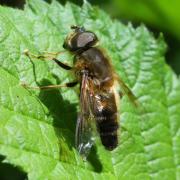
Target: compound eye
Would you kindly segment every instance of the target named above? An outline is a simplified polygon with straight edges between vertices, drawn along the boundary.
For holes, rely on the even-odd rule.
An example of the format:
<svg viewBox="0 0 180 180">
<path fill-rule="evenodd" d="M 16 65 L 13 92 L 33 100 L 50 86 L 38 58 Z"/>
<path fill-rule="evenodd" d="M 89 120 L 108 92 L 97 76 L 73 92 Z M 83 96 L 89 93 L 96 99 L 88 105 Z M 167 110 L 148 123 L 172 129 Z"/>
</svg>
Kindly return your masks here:
<svg viewBox="0 0 180 180">
<path fill-rule="evenodd" d="M 96 43 L 98 40 L 96 35 L 92 32 L 88 31 L 84 31 L 84 29 L 81 29 L 81 32 L 80 29 L 78 29 L 77 33 L 76 31 L 68 35 L 65 40 L 63 46 L 63 48 L 67 49 L 72 52 L 75 51 L 81 50 L 91 47 L 96 44 Z"/>
<path fill-rule="evenodd" d="M 94 33 L 90 32 L 83 32 L 82 34 L 81 32 L 78 36 L 77 41 L 77 46 L 78 48 L 89 47 L 93 45 L 97 42 L 97 38 Z"/>
</svg>

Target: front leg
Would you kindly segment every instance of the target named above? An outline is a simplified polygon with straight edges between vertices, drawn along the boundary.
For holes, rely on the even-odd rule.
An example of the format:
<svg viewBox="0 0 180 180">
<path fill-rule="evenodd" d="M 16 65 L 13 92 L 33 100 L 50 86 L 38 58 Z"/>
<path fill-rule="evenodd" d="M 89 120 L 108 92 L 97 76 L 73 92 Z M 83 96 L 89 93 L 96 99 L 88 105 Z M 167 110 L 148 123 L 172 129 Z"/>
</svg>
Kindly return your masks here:
<svg viewBox="0 0 180 180">
<path fill-rule="evenodd" d="M 24 54 L 30 58 L 32 57 L 35 58 L 43 60 L 53 60 L 57 65 L 66 70 L 71 70 L 74 68 L 66 64 L 61 62 L 57 59 L 56 58 L 57 55 L 62 53 L 65 51 L 59 52 L 52 52 L 54 53 L 50 52 L 49 53 L 47 52 L 43 53 L 45 54 L 40 55 L 36 55 L 32 53 L 31 54 L 28 49 L 24 50 Z"/>
</svg>

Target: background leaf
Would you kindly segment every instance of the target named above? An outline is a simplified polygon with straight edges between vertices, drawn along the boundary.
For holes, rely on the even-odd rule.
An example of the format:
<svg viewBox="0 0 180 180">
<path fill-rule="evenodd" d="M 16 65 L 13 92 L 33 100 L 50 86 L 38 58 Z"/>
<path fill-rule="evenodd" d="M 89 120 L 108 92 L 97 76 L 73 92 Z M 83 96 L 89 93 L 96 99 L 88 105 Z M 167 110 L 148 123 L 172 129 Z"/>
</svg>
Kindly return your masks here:
<svg viewBox="0 0 180 180">
<path fill-rule="evenodd" d="M 163 60 L 166 47 L 161 34 L 157 40 L 143 25 L 135 29 L 130 24 L 126 26 L 116 21 L 112 21 L 107 14 L 85 2 L 82 8 L 69 3 L 64 6 L 54 1 L 49 5 L 42 1 L 29 0 L 24 11 L 1 7 L 0 12 L 0 80 L 1 84 L 0 93 L 0 154 L 5 156 L 4 162 L 20 167 L 23 171 L 28 173 L 28 179 L 84 179 L 84 177 L 92 179 L 180 179 L 180 143 L 179 139 L 180 99 L 180 82 Z M 137 96 L 146 111 L 140 112 L 133 108 L 126 97 L 122 99 L 120 107 L 121 114 L 120 118 L 121 132 L 119 136 L 120 144 L 113 152 L 106 151 L 99 142 L 93 149 L 87 162 L 83 161 L 74 148 L 74 136 L 78 107 L 78 87 L 73 89 L 62 89 L 50 91 L 34 91 L 23 88 L 19 82 L 25 82 L 33 86 L 38 85 L 58 84 L 70 81 L 75 77 L 61 69 L 53 62 L 30 59 L 23 55 L 23 50 L 28 49 L 35 54 L 45 51 L 61 51 L 65 36 L 69 33 L 72 24 L 84 25 L 87 29 L 95 32 L 99 38 L 100 44 L 107 52 L 117 72 Z M 68 53 L 58 56 L 60 60 L 72 64 L 73 57 Z"/>
<path fill-rule="evenodd" d="M 168 50 L 166 54 L 166 59 L 167 63 L 171 65 L 171 66 L 178 75 L 180 74 L 180 60 L 179 62 L 180 56 L 179 50 L 180 48 L 180 26 L 178 26 L 180 19 L 179 9 L 180 7 L 180 2 L 177 0 L 171 1 L 163 0 L 165 1 L 157 0 L 113 0 L 104 7 L 112 15 L 122 20 L 122 18 L 125 22 L 127 21 L 131 21 L 135 24 L 138 25 L 138 24 L 143 22 L 147 26 L 156 33 L 163 32 L 166 40 L 168 44 Z"/>
<path fill-rule="evenodd" d="M 137 0 L 133 1 L 131 0 L 125 0 L 117 1 L 119 0 L 114 0 L 115 5 L 119 7 L 119 11 L 115 13 L 121 13 L 127 17 L 134 17 L 135 20 L 141 20 L 155 26 L 165 30 L 171 33 L 175 36 L 180 40 L 180 27 L 178 26 L 177 25 L 180 20 L 180 16 L 179 12 L 180 2 L 177 0 L 173 1 L 173 3 L 169 1 L 165 0 L 166 1 L 156 0 L 148 1 L 142 0 Z M 130 5 L 133 3 L 133 6 Z"/>
</svg>

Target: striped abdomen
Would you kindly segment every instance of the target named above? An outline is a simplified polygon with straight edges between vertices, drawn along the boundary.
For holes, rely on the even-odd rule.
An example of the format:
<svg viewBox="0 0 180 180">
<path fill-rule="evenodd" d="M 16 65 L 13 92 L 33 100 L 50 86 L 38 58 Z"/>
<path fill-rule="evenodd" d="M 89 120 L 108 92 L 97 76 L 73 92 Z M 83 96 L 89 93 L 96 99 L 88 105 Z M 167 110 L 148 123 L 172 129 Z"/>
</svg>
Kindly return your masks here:
<svg viewBox="0 0 180 180">
<path fill-rule="evenodd" d="M 96 99 L 95 116 L 97 129 L 100 135 L 101 141 L 105 148 L 109 150 L 112 150 L 117 147 L 118 143 L 118 138 L 117 129 L 118 131 L 117 109 L 115 97 L 114 93 L 110 92 L 112 93 L 104 93 L 97 95 L 96 94 Z"/>
</svg>

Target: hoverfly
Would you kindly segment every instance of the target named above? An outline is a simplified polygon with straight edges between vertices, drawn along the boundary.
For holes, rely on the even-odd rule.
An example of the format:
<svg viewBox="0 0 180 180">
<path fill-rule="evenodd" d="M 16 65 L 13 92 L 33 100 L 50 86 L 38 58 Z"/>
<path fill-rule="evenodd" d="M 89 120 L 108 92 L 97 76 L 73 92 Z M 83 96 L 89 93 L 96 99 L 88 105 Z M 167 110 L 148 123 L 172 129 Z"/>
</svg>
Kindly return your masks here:
<svg viewBox="0 0 180 180">
<path fill-rule="evenodd" d="M 66 38 L 63 45 L 64 49 L 65 49 L 74 54 L 74 65 L 75 66 L 71 67 L 59 61 L 55 58 L 52 59 L 61 67 L 67 70 L 72 70 L 74 73 L 77 80 L 74 82 L 64 84 L 67 87 L 73 87 L 80 82 L 80 112 L 77 120 L 75 140 L 77 149 L 80 154 L 86 157 L 88 154 L 94 142 L 93 136 L 94 127 L 95 127 L 100 136 L 101 141 L 106 150 L 111 150 L 115 149 L 118 145 L 118 130 L 119 126 L 118 121 L 118 112 L 117 103 L 119 98 L 119 94 L 115 87 L 118 81 L 121 88 L 126 95 L 133 101 L 135 100 L 133 93 L 117 75 L 113 69 L 112 65 L 110 63 L 109 59 L 103 52 L 100 48 L 96 46 L 98 39 L 95 33 L 86 30 L 82 27 L 76 26 L 72 26 L 71 29 L 73 30 Z M 55 86 L 50 86 L 39 87 L 43 89 L 54 87 L 61 87 L 57 85 Z M 42 59 L 42 56 L 37 57 Z"/>
</svg>

